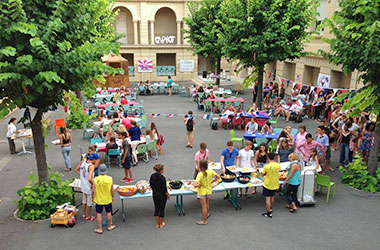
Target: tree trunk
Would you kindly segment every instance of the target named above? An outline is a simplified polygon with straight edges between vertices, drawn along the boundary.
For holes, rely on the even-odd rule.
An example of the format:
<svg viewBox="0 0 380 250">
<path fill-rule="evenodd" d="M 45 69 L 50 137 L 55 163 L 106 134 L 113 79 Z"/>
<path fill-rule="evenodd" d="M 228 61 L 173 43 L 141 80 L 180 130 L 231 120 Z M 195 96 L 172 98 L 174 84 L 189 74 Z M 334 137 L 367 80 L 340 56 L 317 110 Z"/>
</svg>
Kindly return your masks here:
<svg viewBox="0 0 380 250">
<path fill-rule="evenodd" d="M 263 77 L 264 65 L 258 65 L 258 88 L 256 102 L 257 107 L 261 110 L 262 110 L 262 102 L 263 84 Z"/>
<path fill-rule="evenodd" d="M 42 113 L 39 109 L 36 114 L 31 123 L 31 125 L 33 136 L 33 141 L 34 143 L 36 160 L 38 173 L 39 183 L 45 182 L 49 182 L 49 175 L 45 151 L 45 146 L 43 133 L 42 126 Z"/>
<path fill-rule="evenodd" d="M 221 57 L 219 57 L 217 58 L 216 73 L 216 85 L 220 86 L 218 85 L 220 85 L 220 81 L 221 75 L 220 76 L 221 70 Z"/>
<path fill-rule="evenodd" d="M 368 159 L 368 163 L 367 168 L 369 172 L 370 175 L 374 175 L 376 170 L 377 170 L 380 150 L 380 113 L 377 117 L 377 119 L 374 134 L 374 143 L 371 149 L 370 154 Z"/>
</svg>

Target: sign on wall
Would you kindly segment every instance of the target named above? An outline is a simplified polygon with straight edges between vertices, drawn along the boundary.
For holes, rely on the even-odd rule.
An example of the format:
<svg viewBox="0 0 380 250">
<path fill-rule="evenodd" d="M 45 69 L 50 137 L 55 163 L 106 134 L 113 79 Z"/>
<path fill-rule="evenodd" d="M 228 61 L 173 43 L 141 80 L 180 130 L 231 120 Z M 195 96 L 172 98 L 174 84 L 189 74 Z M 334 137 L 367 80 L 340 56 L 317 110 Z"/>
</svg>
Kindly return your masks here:
<svg viewBox="0 0 380 250">
<path fill-rule="evenodd" d="M 153 72 L 153 61 L 151 60 L 138 60 L 138 72 L 141 73 L 149 73 Z"/>
<path fill-rule="evenodd" d="M 180 72 L 194 72 L 194 60 L 180 60 Z"/>
<path fill-rule="evenodd" d="M 175 40 L 176 36 L 172 35 L 164 35 L 160 36 L 155 36 L 155 44 L 174 44 L 175 42 Z"/>
<path fill-rule="evenodd" d="M 317 86 L 325 89 L 329 89 L 330 88 L 331 76 L 331 75 L 319 73 L 318 77 Z"/>
</svg>

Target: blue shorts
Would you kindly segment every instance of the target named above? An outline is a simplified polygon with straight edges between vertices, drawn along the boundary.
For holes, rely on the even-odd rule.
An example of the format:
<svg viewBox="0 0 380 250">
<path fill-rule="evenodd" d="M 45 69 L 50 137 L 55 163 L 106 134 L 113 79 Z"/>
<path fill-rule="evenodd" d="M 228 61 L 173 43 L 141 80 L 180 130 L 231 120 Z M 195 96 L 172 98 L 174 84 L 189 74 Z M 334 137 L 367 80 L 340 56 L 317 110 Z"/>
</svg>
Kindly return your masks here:
<svg viewBox="0 0 380 250">
<path fill-rule="evenodd" d="M 101 214 L 103 211 L 103 207 L 105 208 L 106 212 L 107 213 L 111 213 L 112 211 L 112 203 L 110 203 L 106 205 L 102 205 L 96 204 L 95 206 L 96 212 Z"/>
<path fill-rule="evenodd" d="M 124 163 L 122 164 L 123 168 L 128 170 L 131 169 L 131 159 L 132 161 L 131 155 L 127 155 L 129 156 L 126 156 Z"/>
</svg>

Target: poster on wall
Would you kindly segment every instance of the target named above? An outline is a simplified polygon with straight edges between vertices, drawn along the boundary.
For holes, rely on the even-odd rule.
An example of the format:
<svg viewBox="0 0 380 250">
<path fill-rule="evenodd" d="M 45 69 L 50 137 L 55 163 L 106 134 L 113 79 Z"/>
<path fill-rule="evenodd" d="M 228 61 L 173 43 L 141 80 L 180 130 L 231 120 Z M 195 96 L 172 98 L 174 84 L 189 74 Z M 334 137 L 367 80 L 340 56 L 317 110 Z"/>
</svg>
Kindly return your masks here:
<svg viewBox="0 0 380 250">
<path fill-rule="evenodd" d="M 151 60 L 138 60 L 138 66 L 137 64 L 138 70 L 138 72 L 141 73 L 152 73 L 153 71 L 153 61 Z"/>
<path fill-rule="evenodd" d="M 194 72 L 194 60 L 180 60 L 180 72 Z"/>
<path fill-rule="evenodd" d="M 318 77 L 317 86 L 325 89 L 329 89 L 330 87 L 331 75 L 319 73 Z"/>
</svg>

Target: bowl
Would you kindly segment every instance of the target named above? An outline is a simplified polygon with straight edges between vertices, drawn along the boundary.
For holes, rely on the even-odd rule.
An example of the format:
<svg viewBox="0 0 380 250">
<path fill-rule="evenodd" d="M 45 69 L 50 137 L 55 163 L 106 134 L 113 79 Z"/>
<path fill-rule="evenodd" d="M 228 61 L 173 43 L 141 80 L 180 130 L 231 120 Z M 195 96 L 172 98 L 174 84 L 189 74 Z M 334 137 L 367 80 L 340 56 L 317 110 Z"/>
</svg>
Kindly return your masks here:
<svg viewBox="0 0 380 250">
<path fill-rule="evenodd" d="M 237 175 L 226 174 L 228 175 L 221 175 L 221 179 L 225 182 L 233 182 L 235 180 L 236 176 Z"/>
<path fill-rule="evenodd" d="M 246 184 L 250 181 L 251 177 L 247 175 L 242 175 L 238 177 L 237 176 L 237 180 L 242 184 Z"/>
<path fill-rule="evenodd" d="M 176 181 L 171 181 L 169 182 L 169 186 L 173 189 L 179 189 L 181 188 L 183 184 L 182 181 L 178 180 L 174 180 Z"/>
<path fill-rule="evenodd" d="M 119 195 L 126 197 L 132 196 L 136 194 L 139 191 L 135 188 L 131 188 L 127 190 L 129 191 L 125 191 L 121 188 L 117 188 L 117 193 L 118 191 Z"/>
</svg>

